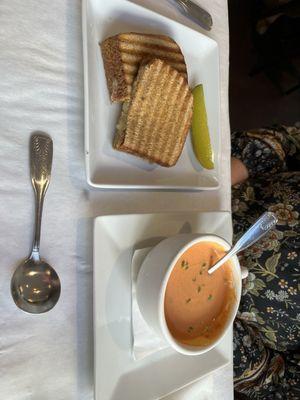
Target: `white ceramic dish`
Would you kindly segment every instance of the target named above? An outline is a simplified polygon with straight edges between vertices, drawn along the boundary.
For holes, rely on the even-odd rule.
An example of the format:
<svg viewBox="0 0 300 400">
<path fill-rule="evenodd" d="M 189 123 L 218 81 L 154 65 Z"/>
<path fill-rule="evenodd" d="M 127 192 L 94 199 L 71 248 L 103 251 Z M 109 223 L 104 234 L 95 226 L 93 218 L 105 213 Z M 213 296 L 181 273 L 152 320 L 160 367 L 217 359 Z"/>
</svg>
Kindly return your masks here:
<svg viewBox="0 0 300 400">
<path fill-rule="evenodd" d="M 88 183 L 93 187 L 115 189 L 148 189 L 209 190 L 218 188 L 219 184 L 220 133 L 219 108 L 219 64 L 217 43 L 204 35 L 176 22 L 126 0 L 83 0 L 82 19 L 84 72 L 85 110 L 85 145 L 86 171 Z M 166 168 L 151 164 L 131 155 L 119 152 L 112 148 L 112 142 L 116 124 L 120 111 L 120 105 L 110 103 L 102 60 L 98 43 L 109 36 L 126 31 L 167 34 L 177 41 L 184 53 L 189 73 L 189 82 L 192 87 L 199 83 L 204 83 L 207 112 L 212 144 L 215 156 L 215 169 L 211 171 L 204 170 L 195 159 L 189 136 L 177 165 L 171 168 Z"/>
<path fill-rule="evenodd" d="M 155 245 L 165 238 L 178 233 L 207 233 L 216 234 L 231 242 L 232 236 L 232 226 L 230 213 L 221 212 L 205 213 L 147 214 L 106 216 L 96 218 L 94 228 L 94 330 L 95 396 L 96 400 L 144 400 L 157 399 L 182 387 L 225 365 L 232 360 L 232 334 L 230 330 L 217 346 L 203 355 L 191 357 L 179 354 L 170 348 L 156 353 L 139 361 L 134 361 L 132 354 L 131 305 L 131 258 L 134 250 Z"/>
<path fill-rule="evenodd" d="M 230 314 L 222 332 L 214 342 L 207 346 L 198 347 L 186 345 L 175 340 L 168 328 L 165 316 L 164 301 L 167 284 L 172 271 L 178 260 L 189 248 L 198 243 L 203 242 L 212 242 L 221 246 L 227 252 L 230 248 L 230 244 L 218 236 L 214 235 L 199 235 L 191 233 L 185 233 L 172 236 L 162 241 L 149 252 L 144 260 L 139 273 L 137 281 L 137 299 L 140 310 L 145 320 L 158 335 L 167 341 L 174 350 L 185 355 L 198 355 L 203 354 L 215 347 L 226 333 L 228 329 L 231 329 L 233 321 L 236 315 L 240 301 L 241 293 L 242 279 L 241 270 L 237 256 L 232 257 L 230 261 L 232 265 L 234 290 L 235 290 L 235 302 L 230 311 Z"/>
</svg>

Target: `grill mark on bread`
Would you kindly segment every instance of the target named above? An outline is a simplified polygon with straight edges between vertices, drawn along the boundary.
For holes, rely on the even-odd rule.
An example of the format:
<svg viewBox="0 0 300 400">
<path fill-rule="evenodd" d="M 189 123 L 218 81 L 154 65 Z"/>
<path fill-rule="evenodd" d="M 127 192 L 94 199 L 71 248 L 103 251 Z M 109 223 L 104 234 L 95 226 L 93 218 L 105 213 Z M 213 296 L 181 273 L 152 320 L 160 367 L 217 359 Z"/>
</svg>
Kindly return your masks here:
<svg viewBox="0 0 300 400">
<path fill-rule="evenodd" d="M 170 130 L 173 126 L 175 127 L 178 123 L 182 124 L 182 117 L 184 117 L 184 113 L 182 113 L 182 110 L 186 103 L 186 94 L 189 89 L 186 85 L 183 84 L 183 79 L 179 79 L 178 82 L 179 90 L 178 90 L 175 102 L 176 102 L 176 106 L 179 108 L 179 112 L 175 115 L 173 119 L 170 119 Z M 168 154 L 171 145 L 175 146 L 175 149 L 180 148 L 180 144 L 179 143 L 181 138 L 178 139 L 180 140 L 176 140 L 174 144 L 173 144 L 172 139 L 173 138 L 169 136 L 167 139 L 166 143 L 164 144 L 165 150 L 165 154 Z"/>
<path fill-rule="evenodd" d="M 137 74 L 137 73 L 139 66 L 135 63 L 124 63 L 123 67 L 126 79 L 127 82 L 132 84 L 133 81 Z M 185 72 L 185 67 L 181 64 L 175 63 L 168 60 L 164 58 L 161 58 L 162 60 L 167 62 L 170 66 L 177 70 L 187 79 L 187 75 Z"/>
<path fill-rule="evenodd" d="M 186 85 L 184 88 L 183 82 L 184 84 L 183 79 L 180 79 L 178 95 L 180 92 L 180 96 L 177 96 L 176 101 L 176 105 L 179 109 L 179 111 L 173 120 L 170 121 L 170 130 L 172 128 L 171 127 L 175 127 L 180 124 L 180 125 L 184 126 L 182 119 L 182 117 L 184 117 L 185 112 L 182 112 L 186 105 L 186 96 L 189 89 Z M 172 145 L 177 151 L 181 148 L 181 142 L 180 144 L 181 137 L 179 136 L 177 140 L 174 141 L 174 136 L 168 136 L 167 139 L 166 143 L 164 145 L 165 151 L 162 157 L 162 158 L 165 162 L 165 158 L 169 152 Z M 182 88 L 183 92 L 181 90 Z"/>
<path fill-rule="evenodd" d="M 167 53 L 171 58 L 175 58 L 183 62 L 184 62 L 184 58 L 182 54 L 178 52 L 178 48 L 172 48 L 164 46 L 155 45 L 150 43 L 131 43 L 120 41 L 119 46 L 122 52 L 130 54 L 146 55 L 148 54 L 159 57 Z"/>
<path fill-rule="evenodd" d="M 162 65 L 154 69 L 154 74 L 150 76 L 157 85 L 143 85 L 144 80 L 146 82 L 150 73 L 151 75 L 152 65 L 146 65 L 141 67 L 140 72 L 141 79 L 140 83 L 141 89 L 140 93 L 135 93 L 140 101 L 135 103 L 135 108 L 132 109 L 133 113 L 136 112 L 138 115 L 136 122 L 135 130 L 132 132 L 146 132 L 146 128 L 148 124 L 151 124 L 154 110 L 155 112 L 155 107 L 160 97 L 160 82 L 161 76 L 160 76 Z M 141 148 L 149 147 L 149 138 L 145 135 L 139 135 L 137 141 L 135 141 L 134 150 L 137 150 Z M 150 113 L 145 119 L 143 113 L 139 110 L 143 110 L 145 112 L 150 109 Z M 156 101 L 149 109 L 151 99 Z M 128 129 L 132 128 L 129 123 Z M 147 92 L 148 88 L 150 88 L 148 94 Z M 129 140 L 133 138 L 128 137 Z M 146 88 L 146 94 L 144 91 Z"/>
<path fill-rule="evenodd" d="M 124 42 L 135 43 L 151 43 L 158 46 L 166 46 L 169 48 L 178 49 L 179 47 L 177 43 L 172 39 L 168 36 L 164 35 L 151 34 L 147 34 L 130 32 L 128 33 L 122 33 L 118 35 L 120 40 L 120 41 Z"/>
<path fill-rule="evenodd" d="M 185 63 L 177 62 L 168 58 L 167 56 L 154 57 L 152 56 L 148 58 L 144 59 L 139 59 L 138 57 L 134 57 L 131 55 L 126 55 L 128 56 L 126 60 L 124 59 L 124 55 L 122 55 L 122 59 L 124 71 L 128 71 L 128 74 L 133 74 L 137 72 L 140 66 L 140 65 L 143 61 L 147 62 L 151 60 L 151 59 L 158 58 L 164 61 L 165 61 L 175 69 L 182 73 L 182 75 L 183 75 L 187 76 Z"/>
<path fill-rule="evenodd" d="M 137 67 L 136 63 L 124 63 L 124 64 L 123 68 L 126 75 L 127 76 L 135 76 L 138 70 L 138 65 Z"/>
<path fill-rule="evenodd" d="M 165 162 L 168 155 L 169 154 L 170 144 L 173 145 L 174 151 L 176 151 L 177 147 L 177 143 L 179 139 L 180 141 L 180 135 L 176 139 L 176 134 L 175 136 L 176 140 L 174 140 L 174 135 L 168 135 L 170 136 L 166 136 L 163 144 L 164 152 L 162 155 L 162 160 Z M 168 108 L 168 120 L 167 118 L 168 124 L 167 129 L 173 132 L 175 128 L 178 123 L 179 119 L 179 115 L 174 115 L 172 119 L 171 118 L 171 114 L 169 110 Z M 179 96 L 179 92 L 181 94 L 182 85 L 179 81 L 177 85 L 178 89 L 178 90 L 174 99 L 174 102 L 173 107 L 176 103 L 176 107 L 178 107 L 183 96 Z M 181 119 L 183 115 L 180 115 Z"/>
<path fill-rule="evenodd" d="M 180 111 L 178 113 L 178 123 L 181 124 L 183 130 L 185 130 L 187 134 L 188 132 L 192 115 L 193 103 L 193 99 L 188 90 L 188 88 L 186 88 L 185 96 L 182 96 L 183 99 Z M 175 145 L 176 153 L 181 154 L 183 147 L 185 143 L 186 137 L 184 138 L 180 136 L 178 141 L 176 141 Z M 166 153 L 170 150 L 172 143 L 171 145 L 170 140 L 166 147 Z M 179 115 L 183 115 L 183 117 L 179 122 Z M 185 113 L 184 110 L 188 110 Z M 175 125 L 175 120 L 174 123 Z"/>
<path fill-rule="evenodd" d="M 159 84 L 159 90 L 157 91 L 157 85 L 150 85 L 150 90 L 148 85 L 146 89 L 148 93 L 144 93 L 141 95 L 139 107 L 145 112 L 150 109 L 150 113 L 146 117 L 140 112 L 137 121 L 137 130 L 141 132 L 146 132 L 150 125 L 153 119 L 153 116 L 156 110 L 155 107 L 159 101 L 162 89 Z M 149 141 L 151 137 L 144 135 L 140 135 L 136 144 L 136 148 L 144 148 L 150 145 Z M 154 73 L 151 76 L 154 82 L 159 82 L 161 79 L 161 73 L 162 67 L 162 63 L 159 67 L 154 69 Z M 148 76 L 151 72 L 153 65 L 146 65 L 141 68 L 141 74 L 144 74 L 144 80 L 147 80 Z M 151 99 L 152 103 L 150 105 Z"/>
<path fill-rule="evenodd" d="M 152 114 L 154 117 L 151 121 L 147 121 L 147 125 L 151 130 L 151 136 L 147 137 L 148 141 L 147 147 L 150 147 L 149 155 L 153 157 L 154 149 L 155 151 L 156 139 L 157 123 L 160 119 L 163 111 L 163 105 L 161 102 L 165 92 L 168 87 L 169 82 L 165 79 L 163 79 L 163 73 L 157 76 L 159 79 L 158 84 L 159 88 L 158 93 L 155 93 L 157 89 L 153 88 L 153 92 L 154 100 L 150 98 L 148 100 L 148 107 L 152 109 Z M 164 67 L 164 63 L 161 63 L 160 68 L 160 74 Z M 159 107 L 157 106 L 160 102 Z"/>
<path fill-rule="evenodd" d="M 177 94 L 177 87 L 175 92 L 174 89 L 174 82 L 178 74 L 173 69 L 169 68 L 170 73 L 170 77 L 167 81 L 166 89 L 164 93 L 164 104 L 160 108 L 158 112 L 158 117 L 154 124 L 153 131 L 154 129 L 154 141 L 156 145 L 153 149 L 152 157 L 159 158 L 159 150 L 161 151 L 162 148 L 164 148 L 164 144 L 166 139 L 165 135 L 160 134 L 167 128 L 168 121 L 170 116 L 173 111 L 173 107 L 175 103 Z M 160 127 L 160 118 L 165 118 Z M 167 113 L 165 113 L 165 104 L 168 102 L 167 107 Z M 163 159 L 163 152 L 160 157 Z"/>
<path fill-rule="evenodd" d="M 180 67 L 183 71 L 187 71 L 186 70 L 185 64 L 181 63 L 180 62 L 181 58 L 176 54 L 173 55 L 167 54 L 163 51 L 160 52 L 150 53 L 146 51 L 141 51 L 138 53 L 134 52 L 122 51 L 121 59 L 124 64 L 128 64 L 132 65 L 136 64 L 140 64 L 142 60 L 147 59 L 145 60 L 150 60 L 155 58 L 159 58 L 164 60 L 170 63 L 174 63 L 180 65 Z"/>
</svg>

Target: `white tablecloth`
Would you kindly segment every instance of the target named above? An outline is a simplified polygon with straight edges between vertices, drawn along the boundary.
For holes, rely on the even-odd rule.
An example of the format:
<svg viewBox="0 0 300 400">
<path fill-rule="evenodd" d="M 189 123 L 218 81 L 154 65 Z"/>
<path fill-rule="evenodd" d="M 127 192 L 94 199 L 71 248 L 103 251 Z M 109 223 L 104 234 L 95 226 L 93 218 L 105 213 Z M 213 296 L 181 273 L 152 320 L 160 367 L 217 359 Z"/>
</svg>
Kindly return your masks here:
<svg viewBox="0 0 300 400">
<path fill-rule="evenodd" d="M 226 0 L 200 0 L 213 16 L 214 26 L 210 36 L 218 41 L 220 48 L 222 148 L 222 173 L 221 188 L 217 192 L 195 193 L 123 192 L 97 191 L 89 188 L 85 180 L 83 142 L 83 84 L 81 30 L 81 2 L 77 0 L 1 0 L 0 5 L 0 235 L 0 316 L 0 400 L 87 400 L 93 398 L 92 276 L 92 219 L 99 214 L 187 210 L 230 210 L 229 160 L 228 83 L 228 28 Z M 10 279 L 15 268 L 29 251 L 32 239 L 34 209 L 33 202 L 33 192 L 29 181 L 28 144 L 30 133 L 35 130 L 44 130 L 52 136 L 54 141 L 54 157 L 52 179 L 47 195 L 44 211 L 41 252 L 43 256 L 56 270 L 61 278 L 62 290 L 60 301 L 52 311 L 43 315 L 27 315 L 15 307 L 10 294 Z M 232 400 L 232 365 L 214 373 L 214 399 Z M 152 8 L 199 29 L 179 14 L 167 0 L 138 0 Z"/>
</svg>

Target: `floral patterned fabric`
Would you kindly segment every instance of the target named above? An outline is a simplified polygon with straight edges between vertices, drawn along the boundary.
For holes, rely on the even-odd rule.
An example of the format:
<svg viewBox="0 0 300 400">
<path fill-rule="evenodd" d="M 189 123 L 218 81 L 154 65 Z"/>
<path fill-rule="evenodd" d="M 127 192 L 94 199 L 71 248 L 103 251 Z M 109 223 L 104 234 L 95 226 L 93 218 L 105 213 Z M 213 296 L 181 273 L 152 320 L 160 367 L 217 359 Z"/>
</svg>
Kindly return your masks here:
<svg viewBox="0 0 300 400">
<path fill-rule="evenodd" d="M 233 156 L 241 159 L 248 168 L 250 177 L 248 181 L 233 188 L 232 199 L 233 220 L 235 240 L 266 210 L 274 211 L 278 218 L 278 223 L 275 229 L 268 234 L 260 241 L 246 250 L 240 258 L 241 264 L 249 269 L 248 278 L 243 281 L 243 292 L 238 314 L 234 326 L 234 380 L 236 397 L 259 400 L 288 399 L 300 399 L 300 286 L 299 282 L 300 270 L 300 172 L 288 172 L 287 162 L 289 157 L 297 158 L 300 153 L 300 129 L 283 127 L 273 129 L 233 133 Z"/>
</svg>

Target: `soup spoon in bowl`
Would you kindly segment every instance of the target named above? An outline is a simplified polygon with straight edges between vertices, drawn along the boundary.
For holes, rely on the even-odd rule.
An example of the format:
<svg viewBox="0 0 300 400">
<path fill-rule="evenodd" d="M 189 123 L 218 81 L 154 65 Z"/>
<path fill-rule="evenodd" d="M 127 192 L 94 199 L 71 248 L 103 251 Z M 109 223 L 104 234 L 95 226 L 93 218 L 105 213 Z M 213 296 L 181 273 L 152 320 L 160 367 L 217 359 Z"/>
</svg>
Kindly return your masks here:
<svg viewBox="0 0 300 400">
<path fill-rule="evenodd" d="M 265 212 L 242 236 L 236 243 L 228 252 L 225 256 L 224 256 L 208 270 L 208 273 L 211 274 L 214 272 L 233 256 L 249 247 L 262 238 L 268 232 L 275 226 L 278 221 L 276 215 L 272 212 Z"/>
<path fill-rule="evenodd" d="M 39 248 L 40 244 L 41 222 L 44 197 L 50 182 L 51 171 L 53 150 L 53 143 L 51 138 L 47 135 L 41 132 L 37 132 L 31 136 L 30 145 L 30 163 L 31 181 L 34 189 L 36 201 L 35 233 L 31 255 L 22 264 L 18 266 L 11 280 L 11 294 L 17 306 L 24 311 L 37 314 L 49 311 L 58 302 L 61 287 L 59 278 L 56 272 L 50 265 L 40 258 Z"/>
</svg>

